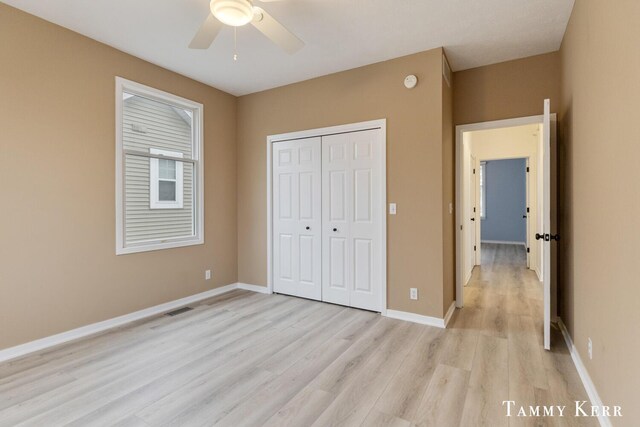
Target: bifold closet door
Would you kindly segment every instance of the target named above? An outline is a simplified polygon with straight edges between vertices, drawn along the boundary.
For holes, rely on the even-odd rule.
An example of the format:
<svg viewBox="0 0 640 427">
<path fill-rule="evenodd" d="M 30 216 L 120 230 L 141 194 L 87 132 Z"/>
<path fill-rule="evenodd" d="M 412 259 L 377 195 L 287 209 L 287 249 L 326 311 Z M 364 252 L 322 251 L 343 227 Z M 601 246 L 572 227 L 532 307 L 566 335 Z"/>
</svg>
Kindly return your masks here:
<svg viewBox="0 0 640 427">
<path fill-rule="evenodd" d="M 322 264 L 321 241 L 321 138 L 306 139 L 274 143 L 272 152 L 273 192 L 273 264 L 274 292 L 320 300 L 322 292 L 321 281 Z"/>
<path fill-rule="evenodd" d="M 380 265 L 383 261 L 381 254 L 381 246 L 380 225 L 382 213 L 380 209 L 381 170 L 380 165 L 382 130 L 372 130 L 341 134 L 322 137 L 322 249 L 323 253 L 322 282 L 322 300 L 328 302 L 376 311 L 381 310 L 381 270 Z"/>
</svg>

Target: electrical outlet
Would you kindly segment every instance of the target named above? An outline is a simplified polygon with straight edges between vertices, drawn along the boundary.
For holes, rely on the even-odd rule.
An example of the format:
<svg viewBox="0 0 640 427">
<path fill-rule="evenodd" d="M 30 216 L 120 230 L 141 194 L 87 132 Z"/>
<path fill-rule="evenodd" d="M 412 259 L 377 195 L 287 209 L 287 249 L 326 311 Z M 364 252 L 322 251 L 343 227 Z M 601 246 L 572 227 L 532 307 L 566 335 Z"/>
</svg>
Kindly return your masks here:
<svg viewBox="0 0 640 427">
<path fill-rule="evenodd" d="M 418 292 L 417 288 L 410 288 L 410 299 L 413 300 L 418 300 Z"/>
<path fill-rule="evenodd" d="M 205 273 L 205 280 L 210 280 L 211 278 L 211 270 L 206 270 Z"/>
<path fill-rule="evenodd" d="M 453 214 L 453 203 L 450 202 L 449 205 L 449 214 Z"/>
<path fill-rule="evenodd" d="M 588 341 L 588 355 L 590 360 L 592 360 L 593 356 L 593 347 L 591 338 L 589 336 Z"/>
<path fill-rule="evenodd" d="M 397 211 L 397 207 L 396 203 L 390 203 L 389 206 L 389 214 L 392 215 L 396 215 Z"/>
</svg>

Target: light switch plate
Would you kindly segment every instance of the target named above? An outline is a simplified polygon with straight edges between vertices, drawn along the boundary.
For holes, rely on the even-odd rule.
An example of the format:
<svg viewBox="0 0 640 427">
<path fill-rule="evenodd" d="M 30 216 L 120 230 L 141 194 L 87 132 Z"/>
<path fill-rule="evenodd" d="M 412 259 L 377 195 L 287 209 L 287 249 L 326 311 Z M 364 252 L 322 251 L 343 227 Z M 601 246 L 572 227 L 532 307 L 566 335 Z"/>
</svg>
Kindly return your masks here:
<svg viewBox="0 0 640 427">
<path fill-rule="evenodd" d="M 389 214 L 392 215 L 396 215 L 397 210 L 396 203 L 390 203 L 389 206 Z"/>
<path fill-rule="evenodd" d="M 206 270 L 205 273 L 205 280 L 210 280 L 211 278 L 211 270 Z"/>
</svg>

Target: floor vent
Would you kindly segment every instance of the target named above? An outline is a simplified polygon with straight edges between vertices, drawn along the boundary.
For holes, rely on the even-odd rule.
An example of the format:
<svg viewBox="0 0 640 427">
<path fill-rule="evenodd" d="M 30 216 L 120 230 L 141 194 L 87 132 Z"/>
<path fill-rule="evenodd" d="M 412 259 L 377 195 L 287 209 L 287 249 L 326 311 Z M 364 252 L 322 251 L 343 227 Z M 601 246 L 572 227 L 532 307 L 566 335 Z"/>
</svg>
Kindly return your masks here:
<svg viewBox="0 0 640 427">
<path fill-rule="evenodd" d="M 182 307 L 184 308 L 177 309 L 173 311 L 165 313 L 166 316 L 174 316 L 190 311 L 194 309 L 191 307 Z"/>
</svg>

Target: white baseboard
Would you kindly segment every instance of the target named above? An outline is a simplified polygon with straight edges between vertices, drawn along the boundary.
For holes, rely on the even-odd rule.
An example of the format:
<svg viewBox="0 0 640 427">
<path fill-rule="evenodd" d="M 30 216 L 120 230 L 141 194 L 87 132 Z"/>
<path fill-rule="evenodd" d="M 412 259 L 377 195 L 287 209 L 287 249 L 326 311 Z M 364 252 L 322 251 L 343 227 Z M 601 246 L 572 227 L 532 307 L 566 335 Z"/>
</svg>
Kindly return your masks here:
<svg viewBox="0 0 640 427">
<path fill-rule="evenodd" d="M 557 321 L 575 366 L 588 395 L 592 405 L 595 406 L 602 407 L 603 403 L 598 394 L 595 386 L 590 377 L 585 367 L 568 331 L 561 318 L 557 317 Z M 600 425 L 604 427 L 611 427 L 612 425 L 610 420 L 607 416 L 599 415 L 598 418 Z"/>
<path fill-rule="evenodd" d="M 421 315 L 409 312 L 393 310 L 386 310 L 386 317 L 431 326 L 442 328 L 446 328 L 446 323 L 445 319 L 428 316 Z M 450 307 L 449 311 L 453 312 Z"/>
<path fill-rule="evenodd" d="M 456 301 L 454 300 L 451 304 L 445 315 L 444 320 L 444 327 L 446 328 L 455 310 L 456 305 Z"/>
<path fill-rule="evenodd" d="M 176 309 L 198 301 L 204 300 L 230 291 L 238 288 L 237 284 L 231 284 L 183 298 L 158 305 L 131 313 L 64 332 L 16 346 L 5 349 L 0 351 L 0 362 L 11 360 L 22 356 L 66 343 L 115 328 L 126 324 Z"/>
<path fill-rule="evenodd" d="M 466 274 L 466 276 L 463 283 L 463 287 L 468 285 L 469 282 L 472 276 L 473 268 Z"/>
<path fill-rule="evenodd" d="M 273 293 L 269 291 L 268 287 L 264 286 L 255 285 L 242 283 L 237 283 L 237 288 L 254 292 L 266 294 L 270 294 Z"/>
<path fill-rule="evenodd" d="M 535 272 L 537 276 L 539 281 L 542 282 L 543 282 L 543 279 L 541 273 L 537 267 L 535 269 L 534 267 L 534 272 Z"/>
<path fill-rule="evenodd" d="M 481 243 L 496 244 L 515 245 L 522 245 L 526 246 L 526 244 L 525 242 L 513 241 L 506 241 L 488 240 L 482 240 Z"/>
<path fill-rule="evenodd" d="M 242 283 L 235 283 L 204 292 L 151 307 L 131 313 L 71 330 L 16 346 L 0 350 L 0 363 L 83 338 L 153 316 L 157 315 L 203 300 L 237 289 L 241 289 L 266 294 L 271 294 L 267 287 Z M 444 319 L 421 315 L 413 313 L 393 310 L 382 311 L 383 316 L 441 328 L 445 328 L 455 309 L 455 300 L 449 308 Z"/>
</svg>

